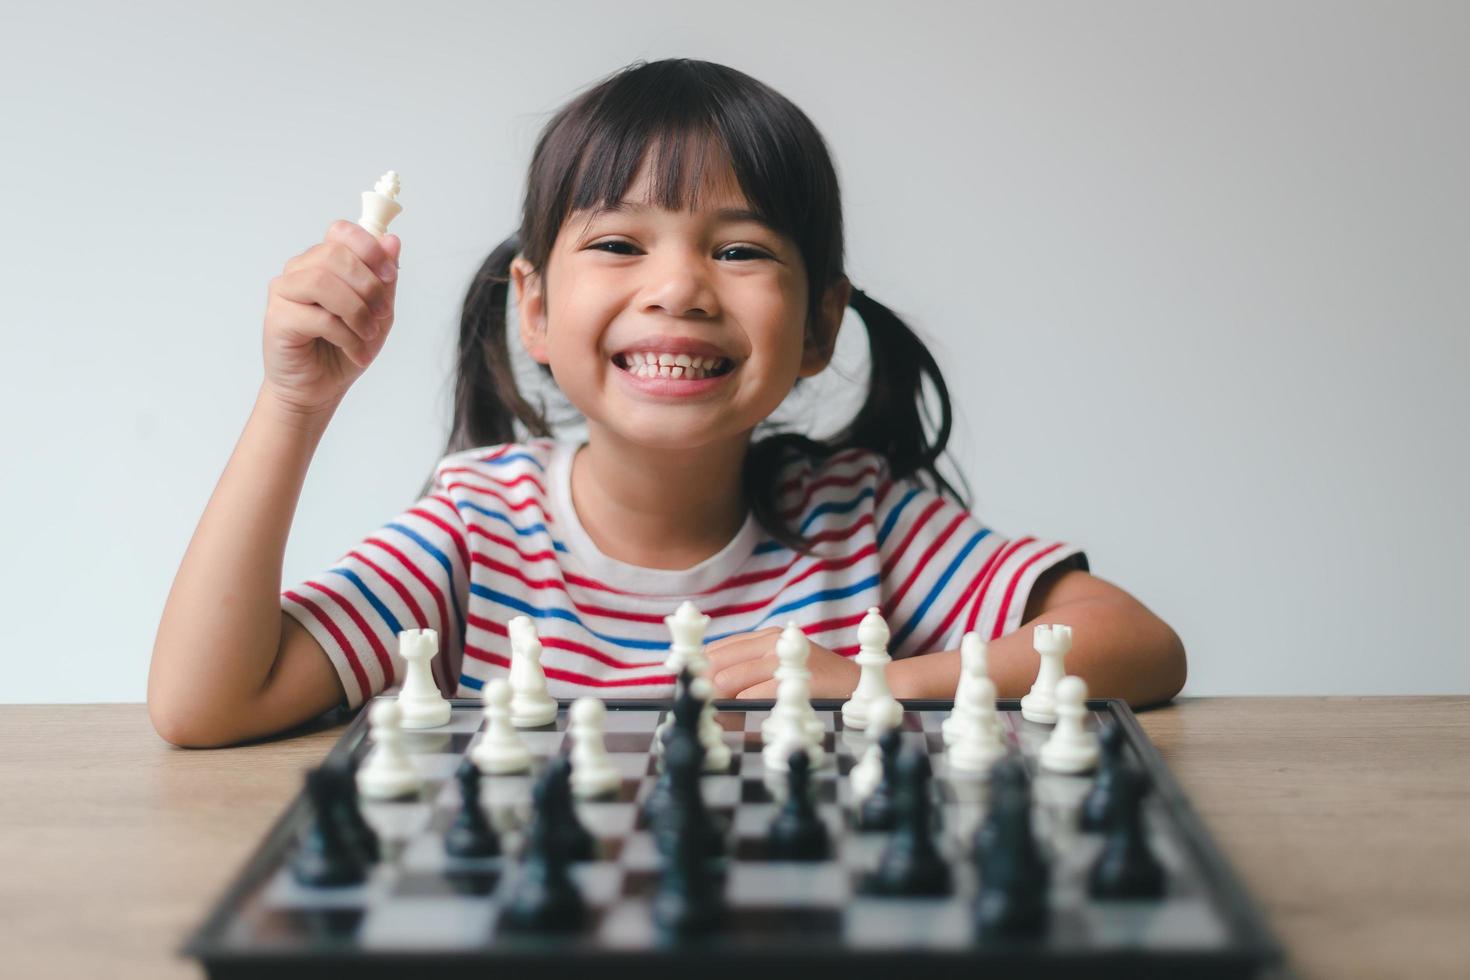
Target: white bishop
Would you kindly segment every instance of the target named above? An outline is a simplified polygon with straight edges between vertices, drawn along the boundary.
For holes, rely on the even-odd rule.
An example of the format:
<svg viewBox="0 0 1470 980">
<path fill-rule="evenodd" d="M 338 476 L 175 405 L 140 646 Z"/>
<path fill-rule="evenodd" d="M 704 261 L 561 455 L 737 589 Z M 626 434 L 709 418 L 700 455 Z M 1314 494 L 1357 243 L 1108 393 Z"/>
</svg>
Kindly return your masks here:
<svg viewBox="0 0 1470 980">
<path fill-rule="evenodd" d="M 878 607 L 871 607 L 859 625 L 858 634 L 860 650 L 854 659 L 861 669 L 858 683 L 850 699 L 841 708 L 844 727 L 861 730 L 868 726 L 873 704 L 892 697 L 886 678 L 886 669 L 892 658 L 886 649 L 891 635 Z"/>
</svg>

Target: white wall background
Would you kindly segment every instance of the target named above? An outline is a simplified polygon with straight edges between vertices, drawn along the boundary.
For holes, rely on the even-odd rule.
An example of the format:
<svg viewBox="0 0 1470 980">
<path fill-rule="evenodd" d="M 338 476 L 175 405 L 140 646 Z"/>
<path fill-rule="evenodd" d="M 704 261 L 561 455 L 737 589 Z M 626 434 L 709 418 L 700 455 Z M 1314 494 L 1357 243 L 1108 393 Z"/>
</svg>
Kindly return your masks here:
<svg viewBox="0 0 1470 980">
<path fill-rule="evenodd" d="M 1058 535 L 1086 545 L 1096 572 L 1143 598 L 1185 637 L 1192 694 L 1470 692 L 1470 652 L 1458 614 L 1467 588 L 1470 275 L 1470 6 L 1459 3 L 699 3 L 249 3 L 11 3 L 0 75 L 3 116 L 3 367 L 6 651 L 0 701 L 141 700 L 156 621 L 182 552 L 249 411 L 258 383 L 266 282 L 338 217 L 356 218 L 358 195 L 388 166 L 403 173 L 403 268 L 394 338 L 336 416 L 304 489 L 285 565 L 287 583 L 322 569 L 410 500 L 438 455 L 447 426 L 447 383 L 458 305 L 483 255 L 513 230 L 534 137 L 550 113 L 586 85 L 634 59 L 689 56 L 727 63 L 771 84 L 805 109 L 830 141 L 844 186 L 852 280 L 912 321 L 942 352 L 961 418 L 955 442 L 983 519 L 1000 530 Z"/>
</svg>

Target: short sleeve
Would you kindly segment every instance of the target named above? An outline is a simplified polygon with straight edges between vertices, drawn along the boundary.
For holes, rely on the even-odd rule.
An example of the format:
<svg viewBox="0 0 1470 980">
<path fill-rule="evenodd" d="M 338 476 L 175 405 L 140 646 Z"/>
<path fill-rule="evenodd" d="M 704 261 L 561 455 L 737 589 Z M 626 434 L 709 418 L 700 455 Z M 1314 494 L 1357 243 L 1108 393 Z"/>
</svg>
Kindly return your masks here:
<svg viewBox="0 0 1470 980">
<path fill-rule="evenodd" d="M 973 629 L 988 641 L 1019 628 L 1031 588 L 1044 572 L 1065 562 L 1086 569 L 1087 558 L 1079 546 L 1037 535 L 1007 535 L 990 528 L 957 503 L 910 478 L 880 480 L 875 516 L 884 595 L 891 633 L 890 648 L 896 658 L 958 648 L 962 634 Z"/>
<path fill-rule="evenodd" d="M 404 629 L 431 628 L 438 632 L 440 652 L 431 664 L 436 682 L 445 696 L 452 696 L 458 686 L 469 591 L 470 561 L 466 527 L 452 499 L 439 488 L 375 531 L 327 570 L 281 592 L 281 608 L 301 623 L 322 646 L 338 673 L 349 703 L 353 708 L 402 679 L 403 664 L 398 656 L 398 633 Z"/>
</svg>

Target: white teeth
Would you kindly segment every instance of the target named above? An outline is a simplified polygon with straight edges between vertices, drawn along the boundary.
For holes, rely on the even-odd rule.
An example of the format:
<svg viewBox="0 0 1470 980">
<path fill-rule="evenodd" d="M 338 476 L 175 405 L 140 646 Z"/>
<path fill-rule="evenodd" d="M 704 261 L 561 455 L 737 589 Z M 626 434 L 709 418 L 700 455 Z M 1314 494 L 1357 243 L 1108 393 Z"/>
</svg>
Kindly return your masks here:
<svg viewBox="0 0 1470 980">
<path fill-rule="evenodd" d="M 678 378 L 699 379 L 711 375 L 724 359 L 719 357 L 695 356 L 684 354 L 658 353 L 647 351 L 636 351 L 623 354 L 623 361 L 628 371 L 640 377 L 660 378 Z"/>
</svg>

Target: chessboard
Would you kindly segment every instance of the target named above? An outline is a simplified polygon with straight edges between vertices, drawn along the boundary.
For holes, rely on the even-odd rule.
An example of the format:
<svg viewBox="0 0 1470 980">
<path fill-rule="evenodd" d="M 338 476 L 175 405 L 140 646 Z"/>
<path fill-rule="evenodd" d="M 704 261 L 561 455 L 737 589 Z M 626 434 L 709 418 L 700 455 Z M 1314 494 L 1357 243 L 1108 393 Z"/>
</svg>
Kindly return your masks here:
<svg viewBox="0 0 1470 980">
<path fill-rule="evenodd" d="M 647 977 L 761 978 L 827 969 L 847 980 L 891 977 L 895 971 L 973 977 L 986 968 L 1012 969 L 1025 978 L 1183 976 L 1194 978 L 1275 976 L 1283 968 L 1279 945 L 1124 701 L 1088 699 L 1089 726 L 1116 724 L 1122 731 L 1123 754 L 1152 784 L 1141 813 L 1148 844 L 1166 873 L 1162 897 L 1103 901 L 1088 894 L 1087 873 L 1102 847 L 1102 834 L 1079 830 L 1078 810 L 1095 777 L 1055 774 L 1037 765 L 1037 752 L 1052 728 L 1022 719 L 1017 700 L 997 702 L 1005 740 L 1030 777 L 1033 828 L 1050 873 L 1047 926 L 1032 936 L 982 937 L 974 926 L 977 878 L 969 843 L 986 813 L 986 783 L 947 770 L 941 728 L 952 701 L 907 701 L 899 730 L 905 745 L 929 754 L 937 841 L 954 874 L 951 894 L 932 898 L 873 894 L 865 887 L 888 835 L 862 829 L 847 776 L 868 745 L 863 733 L 844 729 L 839 701 L 813 701 L 824 730 L 825 763 L 809 775 L 816 808 L 832 835 L 830 859 L 803 863 L 767 859 L 766 833 L 781 803 L 762 762 L 761 724 L 772 702 L 715 702 L 716 718 L 734 759 L 728 771 L 700 776 L 705 804 L 728 834 L 719 872 L 726 915 L 718 930 L 694 937 L 668 937 L 657 928 L 650 910 L 660 877 L 660 856 L 641 805 L 660 773 L 653 732 L 669 706 L 655 701 L 607 701 L 604 742 L 623 778 L 619 790 L 604 800 L 577 800 L 576 812 L 596 840 L 596 855 L 570 869 L 591 915 L 576 933 L 539 934 L 504 929 L 499 918 L 525 846 L 535 775 L 568 749 L 566 703 L 553 724 L 519 733 L 535 758 L 531 774 L 484 777 L 479 791 L 482 807 L 502 837 L 502 855 L 491 858 L 451 858 L 443 842 L 461 807 L 455 773 L 482 730 L 482 704 L 455 699 L 449 724 L 401 736 L 424 788 L 408 800 L 360 800 L 361 812 L 380 840 L 381 855 L 362 884 L 307 888 L 290 871 L 313 816 L 305 791 L 293 801 L 184 948 L 214 977 L 288 977 L 351 972 L 355 976 L 515 976 L 560 976 L 608 968 Z M 332 749 L 325 764 L 354 765 L 368 752 L 368 704 Z"/>
</svg>

